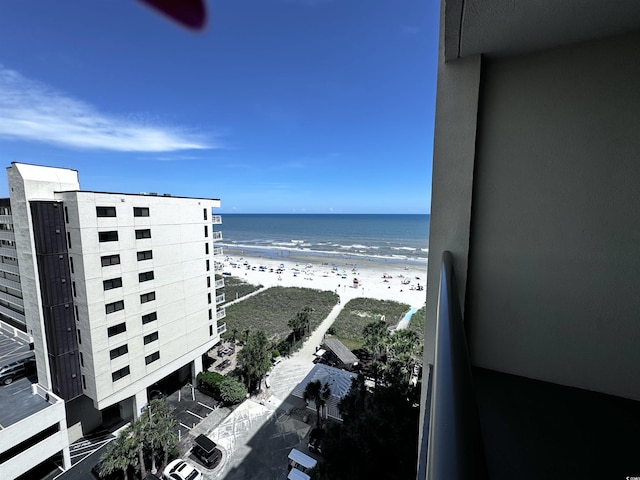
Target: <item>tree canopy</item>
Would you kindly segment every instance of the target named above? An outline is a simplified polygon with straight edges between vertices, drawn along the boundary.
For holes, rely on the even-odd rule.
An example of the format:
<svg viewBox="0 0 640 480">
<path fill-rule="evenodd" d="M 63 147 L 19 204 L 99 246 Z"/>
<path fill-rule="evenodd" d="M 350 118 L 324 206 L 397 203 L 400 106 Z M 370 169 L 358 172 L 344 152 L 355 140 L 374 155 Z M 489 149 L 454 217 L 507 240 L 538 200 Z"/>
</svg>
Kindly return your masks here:
<svg viewBox="0 0 640 480">
<path fill-rule="evenodd" d="M 271 366 L 271 352 L 270 343 L 263 331 L 257 331 L 248 335 L 246 345 L 238 354 L 238 358 L 242 364 L 244 371 L 248 390 L 253 391 L 258 387 L 260 382 Z"/>
</svg>

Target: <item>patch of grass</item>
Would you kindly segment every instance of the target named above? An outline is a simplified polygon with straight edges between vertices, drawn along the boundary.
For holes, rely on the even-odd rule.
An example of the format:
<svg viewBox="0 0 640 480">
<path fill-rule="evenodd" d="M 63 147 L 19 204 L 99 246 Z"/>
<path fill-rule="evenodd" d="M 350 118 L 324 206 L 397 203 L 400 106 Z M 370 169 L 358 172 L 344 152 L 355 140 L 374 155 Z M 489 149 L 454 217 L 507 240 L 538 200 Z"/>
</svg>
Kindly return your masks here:
<svg viewBox="0 0 640 480">
<path fill-rule="evenodd" d="M 230 277 L 224 277 L 220 276 L 220 278 L 224 278 L 225 286 L 220 292 L 224 292 L 226 302 L 234 301 L 236 298 L 240 298 L 260 289 L 264 287 L 261 285 L 255 285 L 247 282 L 240 278 L 232 276 Z M 219 277 L 216 274 L 216 279 Z"/>
<path fill-rule="evenodd" d="M 424 331 L 426 311 L 426 307 L 422 307 L 412 315 L 409 325 L 409 329 L 415 331 L 418 335 L 422 342 L 424 342 Z"/>
<path fill-rule="evenodd" d="M 383 314 L 388 326 L 396 325 L 405 313 L 409 310 L 410 306 L 406 304 L 387 300 L 380 300 L 368 298 L 355 298 L 348 302 L 343 309 L 332 326 L 335 331 L 335 336 L 351 350 L 356 350 L 362 347 L 364 340 L 362 333 L 363 329 L 367 324 L 380 319 Z"/>
<path fill-rule="evenodd" d="M 230 340 L 233 336 L 233 329 L 237 330 L 236 338 L 244 340 L 246 330 L 254 331 L 261 330 L 275 343 L 286 338 L 291 331 L 287 324 L 292 317 L 306 306 L 313 308 L 310 317 L 310 326 L 311 332 L 325 319 L 331 310 L 338 303 L 338 296 L 333 292 L 305 288 L 289 287 L 272 287 L 256 295 L 236 304 L 226 307 L 226 317 L 227 331 L 222 337 Z"/>
</svg>

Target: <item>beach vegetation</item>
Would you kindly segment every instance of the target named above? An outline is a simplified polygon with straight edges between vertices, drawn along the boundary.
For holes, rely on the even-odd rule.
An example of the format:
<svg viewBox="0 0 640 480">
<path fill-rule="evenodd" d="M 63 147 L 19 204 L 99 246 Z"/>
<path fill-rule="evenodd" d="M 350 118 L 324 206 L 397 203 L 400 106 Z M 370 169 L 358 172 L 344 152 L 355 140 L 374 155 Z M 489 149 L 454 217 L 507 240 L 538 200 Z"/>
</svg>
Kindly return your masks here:
<svg viewBox="0 0 640 480">
<path fill-rule="evenodd" d="M 351 351 L 361 349 L 364 345 L 365 340 L 363 332 L 365 326 L 373 321 L 379 321 L 384 317 L 384 321 L 387 327 L 398 324 L 397 323 L 410 308 L 407 304 L 389 300 L 381 300 L 370 298 L 356 298 L 349 301 L 344 307 L 336 319 L 332 326 L 335 332 L 335 336 Z"/>
<path fill-rule="evenodd" d="M 312 308 L 308 306 L 305 306 L 290 319 L 288 323 L 289 328 L 291 328 L 293 337 L 292 339 L 294 343 L 303 338 L 306 330 L 307 334 L 309 330 L 309 319 L 312 312 Z"/>
<path fill-rule="evenodd" d="M 225 293 L 225 297 L 227 302 L 233 301 L 248 295 L 264 287 L 261 285 L 256 285 L 249 283 L 238 277 L 234 276 L 223 277 L 225 283 L 223 292 Z"/>
<path fill-rule="evenodd" d="M 223 336 L 223 340 L 231 340 L 235 329 L 238 339 L 246 343 L 247 331 L 263 331 L 272 344 L 272 348 L 276 348 L 283 354 L 287 354 L 287 344 L 282 349 L 279 342 L 286 339 L 292 331 L 287 322 L 306 307 L 310 308 L 308 319 L 307 331 L 312 331 L 327 317 L 331 310 L 337 303 L 339 297 L 333 292 L 306 288 L 290 287 L 273 287 L 226 308 L 226 317 L 227 331 Z"/>
<path fill-rule="evenodd" d="M 426 315 L 426 307 L 422 307 L 412 315 L 410 321 L 409 326 L 409 330 L 416 332 L 421 341 L 424 341 L 424 331 Z"/>
<path fill-rule="evenodd" d="M 242 363 L 242 367 L 245 378 L 245 384 L 249 392 L 256 390 L 259 386 L 261 381 L 271 366 L 271 350 L 270 342 L 263 331 L 258 330 L 249 335 L 245 346 L 238 354 L 238 360 Z"/>
</svg>

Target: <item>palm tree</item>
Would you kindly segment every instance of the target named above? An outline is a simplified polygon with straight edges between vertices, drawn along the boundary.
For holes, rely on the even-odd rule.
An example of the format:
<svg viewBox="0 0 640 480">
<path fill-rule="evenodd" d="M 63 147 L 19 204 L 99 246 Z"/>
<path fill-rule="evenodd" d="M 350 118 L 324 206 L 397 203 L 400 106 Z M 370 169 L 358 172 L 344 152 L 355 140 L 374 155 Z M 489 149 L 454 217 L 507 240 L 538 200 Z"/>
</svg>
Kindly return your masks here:
<svg viewBox="0 0 640 480">
<path fill-rule="evenodd" d="M 105 452 L 100 459 L 100 476 L 104 477 L 113 473 L 119 472 L 123 472 L 124 480 L 128 480 L 128 469 L 131 465 L 135 465 L 135 450 L 131 448 L 134 446 L 130 440 L 132 427 L 128 426 L 109 444 Z M 132 456 L 132 449 L 134 451 Z"/>
<path fill-rule="evenodd" d="M 163 399 L 155 399 L 150 402 L 148 408 L 149 412 L 148 423 L 149 421 L 148 436 L 152 450 L 152 460 L 154 464 L 153 468 L 155 471 L 155 451 L 162 450 L 163 454 L 163 461 L 165 466 L 167 465 L 169 453 L 177 444 L 176 426 L 176 421 L 172 414 L 173 408 Z"/>
<path fill-rule="evenodd" d="M 144 458 L 144 447 L 147 436 L 146 429 L 148 425 L 141 417 L 131 423 L 131 429 L 130 438 L 134 448 L 137 450 L 138 460 L 141 470 L 141 478 L 145 478 L 147 473 Z"/>
<path fill-rule="evenodd" d="M 319 379 L 308 383 L 305 388 L 303 395 L 305 402 L 313 401 L 316 407 L 317 419 L 317 427 L 321 427 L 321 417 L 320 412 L 322 407 L 326 406 L 326 400 L 331 396 L 331 391 L 328 383 L 325 383 L 323 387 Z"/>
<path fill-rule="evenodd" d="M 386 321 L 382 320 L 378 320 L 370 323 L 365 326 L 363 330 L 364 343 L 363 347 L 373 355 L 375 360 L 380 360 L 385 351 L 386 340 L 388 336 Z"/>
</svg>

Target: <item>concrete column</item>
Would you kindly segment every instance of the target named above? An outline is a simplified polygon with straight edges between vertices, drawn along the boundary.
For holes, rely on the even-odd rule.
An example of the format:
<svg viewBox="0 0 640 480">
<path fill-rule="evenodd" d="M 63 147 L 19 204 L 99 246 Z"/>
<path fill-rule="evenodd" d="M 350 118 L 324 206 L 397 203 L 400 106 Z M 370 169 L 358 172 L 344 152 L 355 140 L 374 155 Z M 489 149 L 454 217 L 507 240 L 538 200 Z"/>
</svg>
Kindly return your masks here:
<svg viewBox="0 0 640 480">
<path fill-rule="evenodd" d="M 71 468 L 72 464 L 71 465 L 70 451 L 68 446 L 67 446 L 62 450 L 63 460 L 63 468 L 65 471 Z"/>
<path fill-rule="evenodd" d="M 191 362 L 191 367 L 192 383 L 196 384 L 195 383 L 197 374 L 202 372 L 203 371 L 203 367 L 202 356 L 199 356 Z"/>
<path fill-rule="evenodd" d="M 134 405 L 134 415 L 136 419 L 140 417 L 142 413 L 142 410 L 148 403 L 147 391 L 146 388 L 138 392 L 137 392 L 133 399 Z"/>
</svg>

